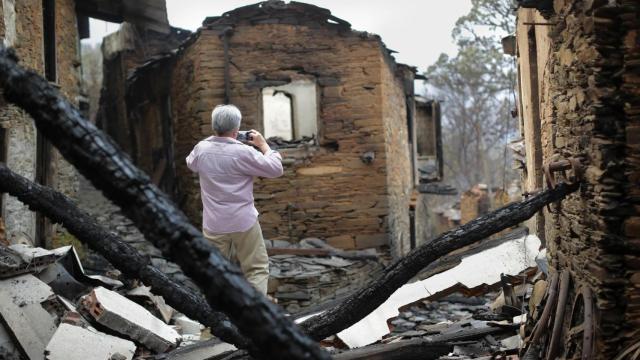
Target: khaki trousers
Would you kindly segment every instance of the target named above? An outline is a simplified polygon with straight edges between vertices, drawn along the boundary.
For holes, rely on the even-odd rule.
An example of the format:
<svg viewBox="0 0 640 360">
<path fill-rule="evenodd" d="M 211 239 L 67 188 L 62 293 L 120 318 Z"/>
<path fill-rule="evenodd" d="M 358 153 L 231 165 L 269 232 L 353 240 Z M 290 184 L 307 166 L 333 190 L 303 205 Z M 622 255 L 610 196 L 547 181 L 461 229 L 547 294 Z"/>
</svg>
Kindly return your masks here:
<svg viewBox="0 0 640 360">
<path fill-rule="evenodd" d="M 203 229 L 204 236 L 214 245 L 218 248 L 222 255 L 229 259 L 234 251 L 245 276 L 250 283 L 260 292 L 266 296 L 267 291 L 269 274 L 269 265 L 267 252 L 260 225 L 257 220 L 254 226 L 244 232 L 230 233 L 217 235 L 209 233 Z"/>
</svg>

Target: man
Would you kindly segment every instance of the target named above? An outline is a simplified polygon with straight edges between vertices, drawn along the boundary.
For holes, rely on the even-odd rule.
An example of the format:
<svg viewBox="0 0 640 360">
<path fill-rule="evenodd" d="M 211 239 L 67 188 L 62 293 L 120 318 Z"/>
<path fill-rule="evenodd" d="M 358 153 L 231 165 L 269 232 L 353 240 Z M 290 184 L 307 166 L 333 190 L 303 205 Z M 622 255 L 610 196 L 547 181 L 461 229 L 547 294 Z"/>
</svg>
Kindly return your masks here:
<svg viewBox="0 0 640 360">
<path fill-rule="evenodd" d="M 268 257 L 259 222 L 258 213 L 254 205 L 253 190 L 253 178 L 257 176 L 269 178 L 275 178 L 284 174 L 280 154 L 270 149 L 265 139 L 258 131 L 252 130 L 248 133 L 247 145 L 237 140 L 241 119 L 241 114 L 238 108 L 232 105 L 219 105 L 212 111 L 212 127 L 215 135 L 199 142 L 186 159 L 188 167 L 199 175 L 203 208 L 203 233 L 228 259 L 233 249 L 243 272 L 250 283 L 259 291 L 266 295 L 269 272 Z"/>
</svg>

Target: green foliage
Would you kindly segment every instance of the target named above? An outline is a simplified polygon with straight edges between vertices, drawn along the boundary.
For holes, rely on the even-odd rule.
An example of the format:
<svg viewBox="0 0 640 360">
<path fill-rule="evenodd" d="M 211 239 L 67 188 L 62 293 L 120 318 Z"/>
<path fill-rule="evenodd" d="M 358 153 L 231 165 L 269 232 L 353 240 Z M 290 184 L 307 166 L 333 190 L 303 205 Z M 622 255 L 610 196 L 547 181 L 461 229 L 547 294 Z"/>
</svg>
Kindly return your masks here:
<svg viewBox="0 0 640 360">
<path fill-rule="evenodd" d="M 515 26 L 512 0 L 472 0 L 473 7 L 469 13 L 458 20 L 452 35 L 458 44 L 458 53 L 454 58 L 443 54 L 427 71 L 429 96 L 443 101 L 443 143 L 446 178 L 463 190 L 477 183 L 486 183 L 492 186 L 502 187 L 516 175 L 510 172 L 510 162 L 504 149 L 507 139 L 516 133 L 516 121 L 511 118 L 510 111 L 514 105 L 513 96 L 515 73 L 513 59 L 503 54 L 500 41 L 502 37 L 511 32 Z"/>
<path fill-rule="evenodd" d="M 82 44 L 81 52 L 82 70 L 82 84 L 84 93 L 88 96 L 90 107 L 89 116 L 91 121 L 95 121 L 95 117 L 99 106 L 99 101 L 102 84 L 103 75 L 102 62 L 103 62 L 101 49 L 99 45 L 86 44 Z"/>
<path fill-rule="evenodd" d="M 79 256 L 81 260 L 85 259 L 87 254 L 87 249 L 84 244 L 80 242 L 77 238 L 72 235 L 65 230 L 59 230 L 53 237 L 52 241 L 51 248 L 56 248 L 71 245 L 74 247 Z"/>
</svg>

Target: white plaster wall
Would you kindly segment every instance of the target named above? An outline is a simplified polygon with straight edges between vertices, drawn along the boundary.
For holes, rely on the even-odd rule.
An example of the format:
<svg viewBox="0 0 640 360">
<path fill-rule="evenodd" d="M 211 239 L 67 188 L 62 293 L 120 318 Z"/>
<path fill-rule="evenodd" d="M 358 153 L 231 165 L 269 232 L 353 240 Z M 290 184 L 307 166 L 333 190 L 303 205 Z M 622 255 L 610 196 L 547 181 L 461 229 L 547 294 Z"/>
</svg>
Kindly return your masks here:
<svg viewBox="0 0 640 360">
<path fill-rule="evenodd" d="M 17 38 L 16 31 L 16 23 L 15 19 L 16 15 L 15 10 L 15 0 L 2 0 L 3 12 L 3 19 L 5 26 L 5 37 L 4 42 L 5 46 L 15 46 Z"/>
<path fill-rule="evenodd" d="M 8 129 L 7 134 L 8 141 L 7 148 L 7 166 L 15 172 L 31 180 L 35 180 L 36 156 L 36 130 L 32 120 L 24 113 L 12 105 L 8 105 L 0 110 L 0 119 L 3 123 L 2 125 Z M 6 227 L 7 235 L 11 242 L 16 242 L 21 241 L 25 238 L 30 241 L 35 240 L 35 213 L 32 212 L 17 199 L 11 196 L 5 195 L 3 198 L 4 219 Z"/>
<path fill-rule="evenodd" d="M 281 137 L 285 140 L 292 140 L 292 126 L 291 122 L 292 110 L 291 112 L 292 105 L 290 99 L 284 94 L 280 92 L 277 93 L 273 88 L 263 89 L 264 132 L 265 138 L 276 137 L 274 136 Z"/>
<path fill-rule="evenodd" d="M 274 104 L 276 100 L 281 108 L 278 108 L 280 121 L 285 122 L 281 119 L 290 119 L 286 112 L 291 110 L 284 109 L 288 104 L 287 96 L 279 94 L 268 99 L 266 94 L 273 94 L 277 90 L 286 92 L 292 96 L 293 107 L 294 129 L 295 131 L 294 138 L 298 139 L 304 136 L 312 136 L 317 134 L 318 123 L 317 86 L 315 81 L 307 79 L 299 79 L 285 85 L 275 87 L 271 87 L 263 89 L 265 132 L 268 136 L 281 136 L 279 135 L 268 135 L 267 130 L 271 120 L 269 113 L 271 109 L 276 109 Z M 280 95 L 280 99 L 275 99 Z"/>
</svg>

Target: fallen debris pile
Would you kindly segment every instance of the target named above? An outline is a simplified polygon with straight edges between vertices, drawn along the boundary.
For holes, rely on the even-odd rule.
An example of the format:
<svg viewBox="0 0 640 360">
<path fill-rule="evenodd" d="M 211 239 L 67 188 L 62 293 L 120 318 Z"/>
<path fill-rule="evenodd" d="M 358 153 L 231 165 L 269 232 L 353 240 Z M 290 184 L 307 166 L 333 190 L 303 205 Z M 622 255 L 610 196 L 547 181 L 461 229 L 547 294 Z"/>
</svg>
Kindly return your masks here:
<svg viewBox="0 0 640 360">
<path fill-rule="evenodd" d="M 267 241 L 270 267 L 270 275 L 268 291 L 269 295 L 276 299 L 278 304 L 293 314 L 313 306 L 323 304 L 340 298 L 356 290 L 380 275 L 384 268 L 375 249 L 371 249 L 360 251 L 345 251 L 332 247 L 322 240 L 314 238 L 307 238 L 296 244 L 292 244 L 285 241 Z"/>
<path fill-rule="evenodd" d="M 140 356 L 165 352 L 200 340 L 202 325 L 173 310 L 161 297 L 152 295 L 147 287 L 140 286 L 135 282 L 128 288 L 119 280 L 98 276 L 86 276 L 75 250 L 71 246 L 50 250 L 18 244 L 0 248 L 0 347 L 0 359 L 54 360 L 64 359 L 92 360 L 117 359 L 125 360 Z"/>
</svg>

